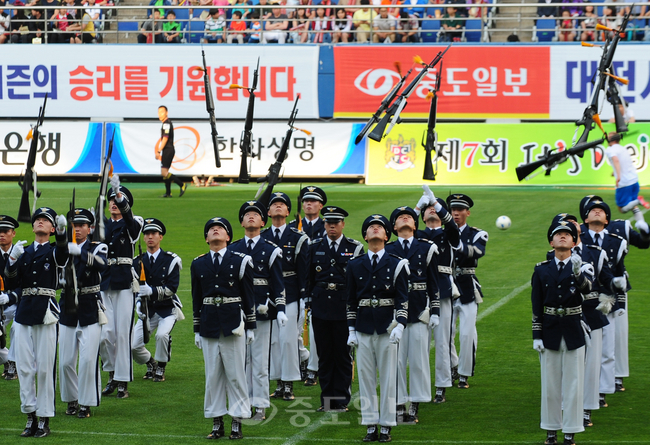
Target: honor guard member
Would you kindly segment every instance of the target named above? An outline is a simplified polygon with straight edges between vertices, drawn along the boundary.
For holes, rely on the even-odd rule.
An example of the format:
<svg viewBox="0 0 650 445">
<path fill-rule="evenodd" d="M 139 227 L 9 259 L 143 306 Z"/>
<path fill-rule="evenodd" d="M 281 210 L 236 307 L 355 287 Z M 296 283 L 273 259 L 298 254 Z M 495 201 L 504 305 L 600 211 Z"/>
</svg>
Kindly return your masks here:
<svg viewBox="0 0 650 445">
<path fill-rule="evenodd" d="M 182 267 L 182 262 L 180 257 L 174 253 L 163 250 L 159 247 L 167 230 L 161 220 L 153 218 L 146 218 L 143 230 L 143 236 L 147 249 L 146 253 L 134 260 L 133 266 L 135 273 L 139 276 L 143 266 L 146 279 L 145 283 L 140 285 L 140 289 L 136 303 L 136 312 L 139 319 L 136 324 L 133 337 L 132 350 L 134 361 L 139 364 L 147 364 L 147 370 L 143 379 L 151 379 L 155 382 L 165 381 L 165 368 L 171 357 L 171 332 L 182 311 L 180 301 L 176 293 L 178 289 Z M 150 332 L 156 331 L 155 340 L 156 344 L 155 357 L 147 350 L 144 343 L 145 315 L 142 311 L 142 304 L 147 304 L 149 318 L 148 323 Z"/>
<path fill-rule="evenodd" d="M 468 226 L 466 222 L 471 213 L 470 209 L 473 205 L 472 199 L 464 194 L 453 194 L 448 197 L 446 202 L 459 229 L 461 242 L 459 248 L 455 250 L 455 269 L 456 281 L 461 296 L 453 302 L 453 310 L 451 346 L 452 376 L 452 382 L 458 373 L 458 387 L 462 389 L 469 388 L 468 378 L 474 375 L 474 370 L 476 358 L 477 338 L 476 324 L 478 305 L 483 301 L 481 287 L 475 274 L 479 259 L 485 255 L 486 244 L 488 240 L 488 233 L 480 229 Z M 459 319 L 460 354 L 457 354 L 455 344 L 456 324 Z"/>
<path fill-rule="evenodd" d="M 347 344 L 348 332 L 346 307 L 348 295 L 346 271 L 349 260 L 364 254 L 363 246 L 359 241 L 343 236 L 345 224 L 344 218 L 349 214 L 340 207 L 326 206 L 322 211 L 327 237 L 314 240 L 310 248 L 309 293 L 308 306 L 311 311 L 311 317 L 315 342 L 320 353 L 318 365 L 321 391 L 319 411 L 346 411 L 351 397 L 351 384 L 353 373 L 351 350 Z"/>
<path fill-rule="evenodd" d="M 50 434 L 49 419 L 55 415 L 55 368 L 57 347 L 59 307 L 56 301 L 56 290 L 58 286 L 58 273 L 57 268 L 65 266 L 69 258 L 66 234 L 66 218 L 62 215 L 57 216 L 53 208 L 41 207 L 32 214 L 32 225 L 36 240 L 23 251 L 22 243 L 17 243 L 11 253 L 7 270 L 7 280 L 18 285 L 13 291 L 18 301 L 15 316 L 15 349 L 17 371 L 19 378 L 21 402 L 21 411 L 27 415 L 27 422 L 21 437 L 44 437 Z M 49 239 L 56 232 L 56 243 L 50 244 Z"/>
<path fill-rule="evenodd" d="M 174 138 L 174 130 L 172 121 L 168 116 L 168 111 L 167 107 L 163 105 L 158 108 L 158 118 L 162 123 L 161 132 L 161 136 L 156 146 L 156 158 L 161 160 L 161 174 L 165 184 L 166 191 L 162 198 L 171 198 L 171 183 L 173 182 L 180 187 L 179 197 L 182 197 L 186 190 L 187 186 L 176 176 L 169 172 L 171 166 L 175 155 Z"/>
<path fill-rule="evenodd" d="M 626 390 L 623 384 L 623 379 L 629 376 L 629 362 L 628 341 L 629 333 L 628 318 L 627 293 L 631 288 L 629 280 L 629 275 L 625 269 L 624 260 L 622 256 L 620 263 L 627 280 L 627 285 L 625 291 L 618 293 L 618 300 L 619 308 L 625 309 L 617 314 L 615 326 L 615 392 L 622 392 Z M 637 222 L 636 226 L 639 231 L 634 230 L 629 220 L 616 219 L 612 221 L 608 218 L 609 223 L 607 224 L 606 229 L 609 234 L 617 235 L 624 239 L 627 243 L 627 247 L 634 246 L 640 249 L 648 249 L 650 246 L 650 229 L 645 225 Z M 580 213 L 584 215 L 584 206 L 592 200 L 598 200 L 603 201 L 601 197 L 594 195 L 589 195 L 581 200 L 580 207 Z M 589 232 L 586 224 L 582 224 L 582 229 L 583 233 Z"/>
<path fill-rule="evenodd" d="M 397 388 L 396 381 L 398 346 L 407 322 L 408 310 L 408 284 L 409 270 L 408 261 L 386 252 L 385 243 L 389 240 L 391 231 L 390 221 L 382 215 L 370 215 L 362 224 L 362 235 L 368 243 L 368 255 L 363 255 L 348 262 L 347 275 L 348 298 L 347 309 L 347 317 L 349 330 L 348 345 L 358 347 L 357 358 L 362 417 L 362 424 L 367 426 L 367 433 L 363 440 L 367 442 L 374 441 L 387 442 L 391 441 L 390 428 L 396 425 L 396 404 Z M 377 371 L 379 375 L 380 403 L 377 407 Z"/>
<path fill-rule="evenodd" d="M 101 275 L 107 266 L 106 257 L 109 248 L 104 243 L 92 242 L 88 239 L 90 228 L 94 223 L 94 214 L 87 209 L 76 208 L 72 217 L 72 222 L 76 243 L 68 242 L 68 249 L 75 268 L 77 283 L 77 306 L 75 311 L 66 311 L 66 290 L 62 291 L 60 301 L 59 366 L 61 399 L 68 404 L 66 415 L 75 415 L 79 418 L 87 418 L 91 416 L 90 407 L 99 407 L 101 396 L 101 379 L 98 358 L 102 323 L 106 321 L 102 306 L 100 289 Z"/>
<path fill-rule="evenodd" d="M 303 231 L 312 241 L 321 238 L 325 238 L 327 235 L 324 225 L 324 221 L 318 216 L 327 202 L 327 195 L 321 188 L 314 186 L 308 186 L 301 189 L 299 194 L 303 212 L 305 215 L 301 222 L 301 227 L 298 226 L 298 222 L 294 220 L 289 223 L 289 227 L 296 227 Z M 309 350 L 309 356 L 307 366 L 307 376 L 305 382 L 305 386 L 313 386 L 317 385 L 318 366 L 319 359 L 311 320 L 307 320 L 309 325 L 309 337 L 310 341 Z"/>
<path fill-rule="evenodd" d="M 584 263 L 578 254 L 571 251 L 578 236 L 575 226 L 567 221 L 559 221 L 548 228 L 547 238 L 554 251 L 553 259 L 536 264 L 532 278 L 531 287 L 533 348 L 539 352 L 541 369 L 541 429 L 547 431 L 546 445 L 557 445 L 557 430 L 562 430 L 565 434 L 563 444 L 568 445 L 575 444 L 574 434 L 584 431 L 583 420 L 584 365 L 585 353 L 585 336 L 582 325 L 582 295 L 590 293 L 593 280 L 593 268 L 590 264 Z"/>
<path fill-rule="evenodd" d="M 8 329 L 9 322 L 14 319 L 16 308 L 16 295 L 8 290 L 17 287 L 17 283 L 9 283 L 5 274 L 5 269 L 9 262 L 10 257 L 14 248 L 13 241 L 16 235 L 15 229 L 19 227 L 19 223 L 13 218 L 7 215 L 0 215 L 0 324 L 2 327 L 2 334 L 7 342 L 7 333 L 12 340 L 15 332 L 14 324 Z M 4 364 L 4 371 L 2 375 L 6 380 L 13 380 L 17 379 L 14 342 L 12 341 L 9 347 L 0 348 L 0 364 Z M 22 244 L 17 249 L 24 248 L 23 246 L 26 241 L 21 241 Z"/>
<path fill-rule="evenodd" d="M 261 421 L 265 419 L 265 409 L 270 407 L 269 380 L 269 350 L 272 320 L 277 319 L 280 327 L 286 326 L 287 318 L 285 311 L 285 295 L 282 272 L 282 250 L 272 242 L 260 237 L 261 228 L 267 223 L 267 210 L 258 201 L 247 201 L 241 207 L 239 213 L 239 219 L 242 226 L 245 230 L 245 236 L 231 245 L 230 250 L 248 255 L 252 258 L 254 270 L 254 287 L 257 327 L 255 331 L 255 339 L 247 346 L 246 357 L 246 369 L 249 393 L 252 405 L 256 411 L 252 419 L 256 421 Z"/>
<path fill-rule="evenodd" d="M 397 241 L 386 244 L 386 252 L 408 260 L 411 273 L 409 281 L 407 326 L 401 340 L 398 355 L 397 384 L 397 423 L 417 423 L 419 403 L 431 402 L 431 378 L 429 352 L 430 339 L 429 330 L 439 324 L 440 308 L 439 304 L 437 246 L 433 242 L 423 238 L 418 240 L 414 235 L 418 227 L 418 216 L 414 210 L 406 205 L 392 211 L 390 222 L 393 233 L 398 236 Z M 407 361 L 409 372 L 409 384 L 407 388 Z M 407 414 L 405 405 L 410 401 L 410 406 Z"/>
<path fill-rule="evenodd" d="M 115 174 L 110 178 L 111 188 L 108 192 L 110 219 L 105 220 L 106 239 L 109 250 L 107 262 L 109 267 L 102 276 L 101 291 L 108 321 L 102 328 L 100 351 L 104 371 L 109 372 L 109 381 L 101 394 L 110 395 L 117 389 L 117 398 L 125 398 L 129 396 L 127 385 L 133 379 L 131 348 L 132 330 L 134 323 L 134 276 L 132 270 L 135 244 L 139 238 L 144 223 L 141 217 L 133 215 L 132 208 L 134 201 L 132 194 L 126 187 L 120 186 L 119 176 Z"/>
<path fill-rule="evenodd" d="M 452 303 L 460 294 L 454 280 L 454 259 L 453 248 L 458 248 L 460 240 L 458 228 L 447 208 L 445 201 L 440 198 L 436 198 L 427 186 L 425 192 L 414 210 L 420 214 L 427 228 L 416 231 L 416 237 L 429 239 L 438 246 L 438 286 L 440 297 L 440 315 L 439 324 L 433 327 L 432 333 L 434 338 L 435 352 L 435 380 L 436 392 L 434 398 L 434 403 L 446 403 L 446 388 L 452 387 L 451 358 L 450 347 L 453 316 Z"/>
<path fill-rule="evenodd" d="M 261 237 L 272 242 L 282 249 L 282 264 L 284 287 L 286 295 L 286 311 L 287 321 L 284 327 L 280 328 L 277 320 L 273 322 L 271 330 L 270 375 L 270 380 L 277 380 L 276 391 L 270 396 L 288 401 L 294 400 L 293 387 L 293 381 L 301 381 L 298 340 L 300 335 L 299 315 L 304 312 L 304 308 L 309 268 L 309 239 L 306 234 L 293 227 L 287 227 L 286 220 L 291 211 L 291 200 L 287 194 L 280 192 L 275 192 L 271 197 L 268 210 L 268 215 L 272 221 L 272 226 L 261 231 Z"/>
<path fill-rule="evenodd" d="M 245 367 L 245 349 L 254 339 L 254 330 L 256 326 L 252 260 L 249 256 L 228 248 L 232 237 L 232 225 L 224 218 L 216 217 L 208 220 L 204 227 L 204 236 L 210 251 L 194 259 L 191 266 L 191 275 L 195 344 L 203 352 L 206 379 L 204 405 L 204 417 L 213 419 L 213 430 L 206 438 L 217 439 L 225 435 L 223 417 L 227 413 L 233 418 L 230 439 L 242 439 L 241 418 L 250 418 L 251 414 Z"/>
</svg>

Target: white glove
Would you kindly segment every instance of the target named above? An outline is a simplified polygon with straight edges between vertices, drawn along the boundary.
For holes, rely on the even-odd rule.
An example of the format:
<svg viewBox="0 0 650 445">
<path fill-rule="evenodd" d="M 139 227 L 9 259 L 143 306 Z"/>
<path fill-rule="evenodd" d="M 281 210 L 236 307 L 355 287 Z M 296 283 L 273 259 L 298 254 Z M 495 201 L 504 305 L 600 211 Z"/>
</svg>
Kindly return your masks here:
<svg viewBox="0 0 650 445">
<path fill-rule="evenodd" d="M 147 297 L 152 295 L 152 288 L 145 282 L 144 284 L 140 285 L 140 288 L 139 295 Z"/>
<path fill-rule="evenodd" d="M 253 342 L 255 337 L 254 335 L 254 331 L 249 329 L 247 330 L 246 331 L 246 344 L 249 345 Z"/>
<path fill-rule="evenodd" d="M 305 308 L 305 301 L 302 297 L 300 300 L 299 298 L 299 314 L 304 314 Z"/>
<path fill-rule="evenodd" d="M 637 221 L 635 225 L 637 230 L 647 235 L 649 232 L 650 234 L 650 228 L 646 221 Z"/>
<path fill-rule="evenodd" d="M 583 330 L 584 335 L 585 343 L 587 347 L 591 347 L 591 331 L 592 331 L 588 324 L 583 320 L 581 318 L 580 322 Z"/>
<path fill-rule="evenodd" d="M 416 209 L 418 209 L 421 211 L 422 209 L 430 204 L 429 198 L 426 192 L 425 192 L 421 198 L 419 200 L 416 206 Z"/>
<path fill-rule="evenodd" d="M 438 315 L 431 315 L 429 321 L 429 328 L 432 329 L 440 324 L 439 323 L 440 320 Z"/>
<path fill-rule="evenodd" d="M 626 311 L 625 309 L 621 308 L 615 311 L 615 316 L 619 317 L 625 315 Z"/>
<path fill-rule="evenodd" d="M 399 343 L 403 334 L 404 329 L 404 325 L 400 323 L 398 323 L 396 327 L 391 331 L 389 340 L 391 344 L 392 343 L 395 344 Z"/>
<path fill-rule="evenodd" d="M 78 244 L 70 242 L 69 241 L 68 246 L 69 254 L 75 256 L 79 256 L 81 253 L 81 248 Z"/>
<path fill-rule="evenodd" d="M 56 233 L 60 235 L 65 233 L 65 230 L 67 225 L 67 221 L 65 216 L 63 215 L 57 215 L 56 220 L 55 218 L 56 226 Z"/>
<path fill-rule="evenodd" d="M 195 344 L 198 349 L 202 349 L 202 344 L 201 337 L 199 333 L 195 333 Z"/>
<path fill-rule="evenodd" d="M 533 344 L 533 349 L 541 353 L 545 351 L 545 348 L 542 339 L 534 339 Z"/>
<path fill-rule="evenodd" d="M 136 311 L 137 315 L 140 320 L 144 320 L 145 318 L 144 312 L 143 314 L 141 311 L 141 303 L 142 302 L 138 301 L 136 303 Z"/>
<path fill-rule="evenodd" d="M 24 246 L 27 242 L 26 240 L 22 240 L 22 241 L 17 242 L 13 247 L 10 254 L 10 259 L 12 263 L 12 264 L 16 262 L 24 252 Z"/>
<path fill-rule="evenodd" d="M 115 174 L 114 174 L 110 177 L 110 181 L 111 187 L 115 193 L 117 196 L 117 194 L 119 191 L 120 184 L 120 180 L 119 175 Z"/>
<path fill-rule="evenodd" d="M 9 299 L 8 295 L 5 293 L 0 293 L 0 305 L 3 305 L 8 303 Z"/>
<path fill-rule="evenodd" d="M 277 320 L 280 327 L 284 327 L 286 324 L 288 320 L 288 319 L 286 315 L 283 311 L 279 311 L 277 314 Z"/>
<path fill-rule="evenodd" d="M 429 198 L 429 202 L 430 204 L 434 204 L 438 201 L 437 200 L 433 192 L 428 185 L 423 185 L 424 194 L 428 196 Z"/>
<path fill-rule="evenodd" d="M 572 269 L 574 275 L 577 276 L 580 274 L 580 270 L 582 265 L 582 260 L 581 256 L 576 253 L 572 253 L 571 255 Z"/>
<path fill-rule="evenodd" d="M 355 330 L 351 330 L 350 329 L 348 338 L 347 343 L 348 346 L 354 348 L 358 347 L 358 340 L 357 335 Z"/>
<path fill-rule="evenodd" d="M 622 277 L 617 277 L 613 278 L 613 283 L 615 287 L 621 290 L 624 290 L 626 286 L 626 277 L 624 276 L 620 276 Z"/>
</svg>

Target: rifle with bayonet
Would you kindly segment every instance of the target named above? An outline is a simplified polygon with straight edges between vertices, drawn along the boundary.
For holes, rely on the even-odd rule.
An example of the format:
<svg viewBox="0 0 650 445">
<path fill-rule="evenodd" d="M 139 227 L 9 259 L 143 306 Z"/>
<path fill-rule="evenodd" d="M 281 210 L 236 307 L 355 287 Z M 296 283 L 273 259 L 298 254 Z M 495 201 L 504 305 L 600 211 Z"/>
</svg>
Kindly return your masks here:
<svg viewBox="0 0 650 445">
<path fill-rule="evenodd" d="M 609 74 L 607 90 L 607 100 L 613 107 L 614 118 L 616 126 L 616 133 L 624 133 L 628 131 L 628 128 L 624 118 L 625 108 L 625 104 L 624 100 L 621 96 L 620 90 L 616 82 L 617 80 L 623 83 L 627 84 L 628 80 Z M 621 111 L 621 107 L 623 108 L 623 112 Z"/>
<path fill-rule="evenodd" d="M 102 168 L 102 173 L 100 179 L 100 189 L 95 208 L 95 221 L 96 227 L 93 236 L 95 241 L 101 242 L 105 242 L 105 218 L 106 196 L 109 179 L 113 173 L 113 165 L 111 159 L 115 134 L 115 130 L 114 130 L 109 144 Z"/>
<path fill-rule="evenodd" d="M 18 183 L 22 190 L 22 194 L 17 221 L 22 222 L 31 222 L 32 211 L 30 211 L 29 202 L 29 193 L 31 190 L 34 194 L 33 210 L 35 210 L 37 200 L 41 194 L 37 187 L 37 174 L 34 168 L 38 147 L 40 140 L 40 127 L 43 123 L 47 100 L 47 94 L 46 92 L 43 104 L 40 108 L 38 117 L 36 123 L 31 129 L 26 139 L 31 141 L 30 148 L 28 154 L 24 175 Z"/>
<path fill-rule="evenodd" d="M 422 70 L 409 84 L 396 99 L 373 130 L 369 135 L 370 138 L 378 142 L 386 135 L 388 135 L 392 129 L 400 120 L 400 115 L 402 111 L 407 104 L 409 96 L 413 93 L 423 77 L 427 74 L 429 70 L 434 68 L 451 46 L 451 44 L 443 51 L 439 52 L 429 64 L 423 62 L 421 58 L 416 56 L 414 61 L 422 66 Z M 386 128 L 390 120 L 390 127 Z"/>
<path fill-rule="evenodd" d="M 431 99 L 427 128 L 424 133 L 423 137 L 422 144 L 425 149 L 425 163 L 423 175 L 423 180 L 435 180 L 436 170 L 434 170 L 432 159 L 436 153 L 437 137 L 437 133 L 435 129 L 437 118 L 437 111 L 438 93 L 440 90 L 443 64 L 442 61 L 436 77 L 436 85 L 434 90 L 430 91 L 427 97 Z"/>
<path fill-rule="evenodd" d="M 239 172 L 238 183 L 246 184 L 249 183 L 250 177 L 248 171 L 248 162 L 247 158 L 252 155 L 252 133 L 255 98 L 255 91 L 257 88 L 260 59 L 258 58 L 257 66 L 254 72 L 252 85 L 250 88 L 235 84 L 230 84 L 230 89 L 244 89 L 248 91 L 249 97 L 245 125 L 240 141 L 241 155 L 240 174 Z"/>
<path fill-rule="evenodd" d="M 207 66 L 204 52 L 202 49 L 203 68 L 197 67 L 198 70 L 203 71 L 204 75 L 203 74 L 206 103 L 206 109 L 209 115 L 211 130 L 211 135 L 215 159 L 215 163 L 217 168 L 221 167 L 218 145 L 218 135 L 216 125 L 216 119 L 214 113 L 215 109 Z"/>
<path fill-rule="evenodd" d="M 76 269 L 72 257 L 69 257 L 64 269 L 65 282 L 63 291 L 65 306 L 65 314 L 72 315 L 76 313 L 78 305 L 78 287 Z M 73 224 L 75 212 L 75 189 L 73 189 L 73 193 L 69 211 L 67 215 L 67 242 L 76 244 L 76 235 Z"/>
<path fill-rule="evenodd" d="M 146 345 L 150 339 L 150 319 L 149 315 L 148 306 L 149 297 L 144 295 L 140 294 L 140 312 L 145 316 L 142 320 L 143 324 L 143 341 Z M 144 256 L 142 250 L 140 240 L 138 243 L 140 265 L 139 278 L 139 285 L 141 286 L 146 284 L 146 277 L 144 267 Z"/>
</svg>

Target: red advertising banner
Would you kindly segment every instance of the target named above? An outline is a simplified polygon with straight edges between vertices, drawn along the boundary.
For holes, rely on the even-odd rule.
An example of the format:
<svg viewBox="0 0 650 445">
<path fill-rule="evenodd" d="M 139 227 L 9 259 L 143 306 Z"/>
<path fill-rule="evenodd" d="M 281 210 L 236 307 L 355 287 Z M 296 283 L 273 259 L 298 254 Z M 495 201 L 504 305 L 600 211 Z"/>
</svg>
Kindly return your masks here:
<svg viewBox="0 0 650 445">
<path fill-rule="evenodd" d="M 496 118 L 549 118 L 550 47 L 466 46 L 452 46 L 444 57 L 443 76 L 438 105 L 438 117 Z M 426 62 L 430 62 L 445 46 L 394 46 L 383 45 L 374 47 L 356 46 L 334 46 L 335 78 L 336 86 L 334 112 L 334 117 L 367 117 L 374 113 L 384 97 L 400 79 L 395 67 L 395 62 L 400 62 L 403 74 L 413 65 L 413 56 L 418 55 Z M 429 90 L 434 87 L 440 64 L 426 74 L 411 96 L 402 115 L 406 117 L 428 117 L 429 103 L 425 98 Z M 410 82 L 422 68 L 416 67 L 406 83 Z"/>
</svg>

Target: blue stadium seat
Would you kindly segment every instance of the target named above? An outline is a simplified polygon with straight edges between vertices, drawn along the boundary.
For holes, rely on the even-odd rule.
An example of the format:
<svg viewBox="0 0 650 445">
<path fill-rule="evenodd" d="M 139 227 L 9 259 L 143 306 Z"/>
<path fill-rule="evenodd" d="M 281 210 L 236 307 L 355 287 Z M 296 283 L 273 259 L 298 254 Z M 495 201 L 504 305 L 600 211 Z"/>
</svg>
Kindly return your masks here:
<svg viewBox="0 0 650 445">
<path fill-rule="evenodd" d="M 193 20 L 189 22 L 189 28 L 187 34 L 187 41 L 190 43 L 201 43 L 204 36 L 205 22 L 198 20 Z"/>
<path fill-rule="evenodd" d="M 201 15 L 204 11 L 207 13 L 209 13 L 209 9 L 201 8 L 193 8 L 192 18 L 195 20 L 199 19 Z"/>
<path fill-rule="evenodd" d="M 556 29 L 557 27 L 556 20 L 551 18 L 541 18 L 537 20 L 537 21 L 533 34 L 533 41 L 540 42 L 548 42 L 556 40 Z"/>
<path fill-rule="evenodd" d="M 428 7 L 430 8 L 426 8 L 425 12 L 425 16 L 431 17 L 435 17 L 435 12 L 438 11 L 439 11 L 442 16 L 444 13 L 444 11 L 440 8 Z"/>
<path fill-rule="evenodd" d="M 465 30 L 464 34 L 466 42 L 480 42 L 481 40 L 482 28 L 482 24 L 480 19 L 468 19 L 465 23 Z"/>
<path fill-rule="evenodd" d="M 630 33 L 630 40 L 643 40 L 645 33 L 645 29 L 647 21 L 646 19 L 638 19 L 638 18 L 631 21 L 628 26 L 628 29 Z"/>
<path fill-rule="evenodd" d="M 440 29 L 441 25 L 440 20 L 436 19 L 426 19 L 421 22 L 421 36 L 422 42 L 437 42 Z"/>
<path fill-rule="evenodd" d="M 136 21 L 119 21 L 118 24 L 118 31 L 123 32 L 136 32 L 140 30 L 139 23 Z"/>
</svg>

